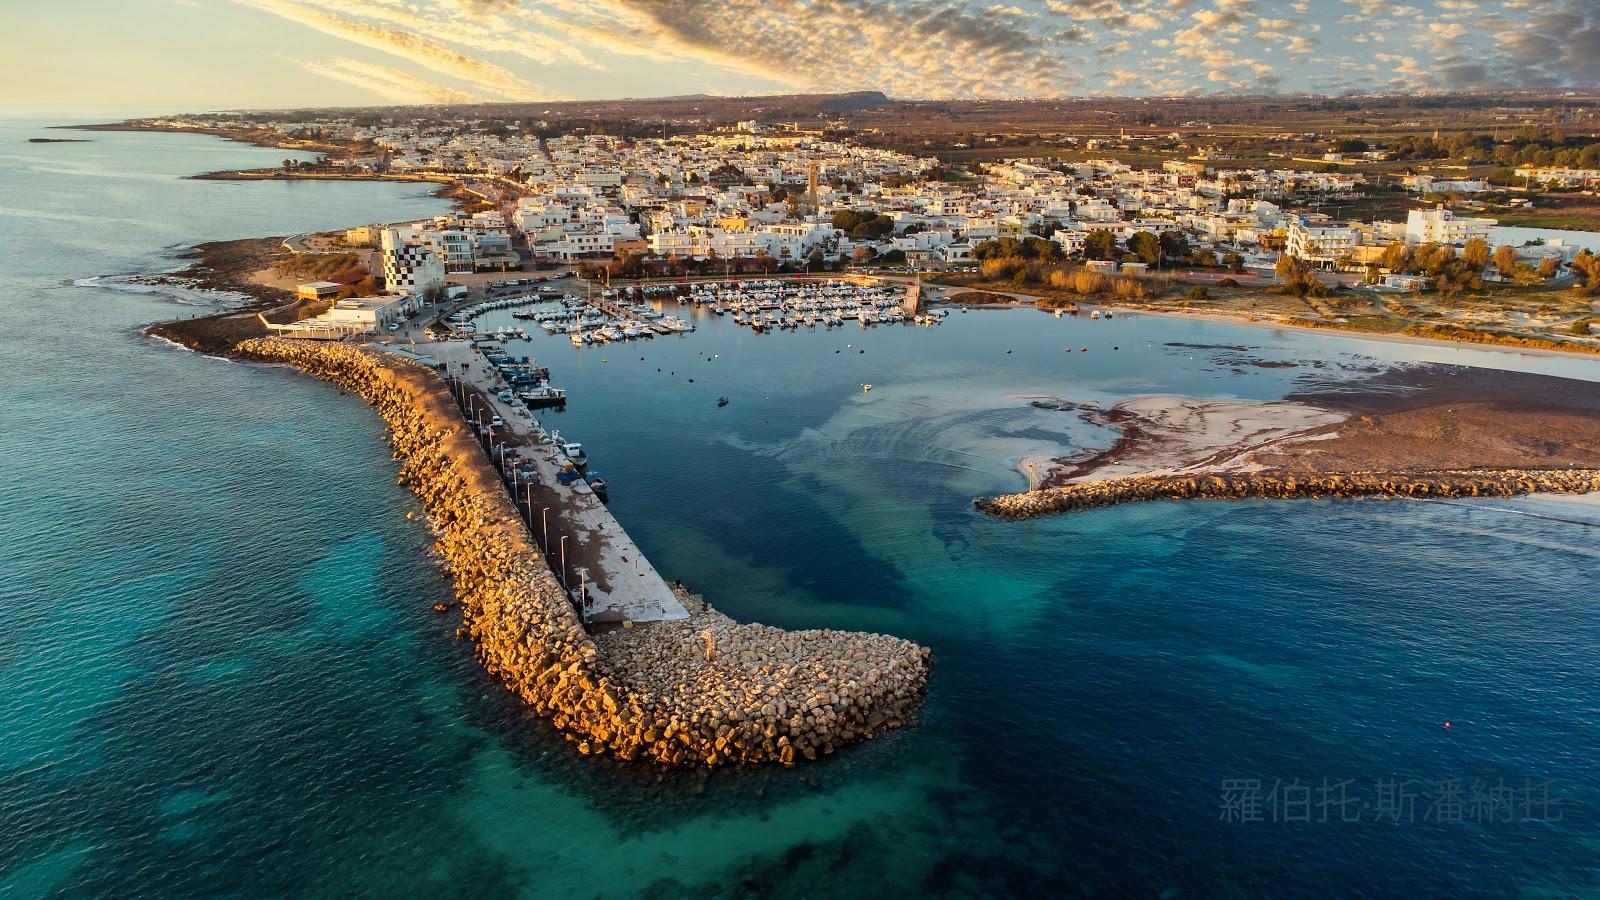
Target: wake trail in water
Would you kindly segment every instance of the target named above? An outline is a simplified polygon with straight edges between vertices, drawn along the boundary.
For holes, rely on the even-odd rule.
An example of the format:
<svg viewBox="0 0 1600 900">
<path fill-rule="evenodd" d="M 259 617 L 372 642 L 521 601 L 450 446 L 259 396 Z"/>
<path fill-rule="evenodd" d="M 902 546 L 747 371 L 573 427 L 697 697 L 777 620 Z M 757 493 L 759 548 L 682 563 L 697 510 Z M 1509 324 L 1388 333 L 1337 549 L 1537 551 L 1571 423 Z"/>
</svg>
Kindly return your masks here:
<svg viewBox="0 0 1600 900">
<path fill-rule="evenodd" d="M 1409 498 L 1421 503 L 1430 503 L 1455 507 L 1478 511 L 1485 511 L 1516 515 L 1553 522 L 1600 528 L 1600 522 L 1580 519 L 1576 519 L 1498 506 L 1485 506 L 1462 502 L 1438 499 L 1416 498 Z"/>
</svg>

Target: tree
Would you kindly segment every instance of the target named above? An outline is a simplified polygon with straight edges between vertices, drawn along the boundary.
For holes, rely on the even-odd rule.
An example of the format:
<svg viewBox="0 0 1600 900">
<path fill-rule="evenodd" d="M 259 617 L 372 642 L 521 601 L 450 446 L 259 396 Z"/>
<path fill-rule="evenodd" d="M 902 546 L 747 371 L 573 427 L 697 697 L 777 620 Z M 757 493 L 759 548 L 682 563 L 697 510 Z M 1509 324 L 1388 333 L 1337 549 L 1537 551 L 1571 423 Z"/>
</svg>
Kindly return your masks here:
<svg viewBox="0 0 1600 900">
<path fill-rule="evenodd" d="M 1057 255 L 1059 245 L 1045 238 L 1036 236 L 1030 236 L 1022 240 L 1023 257 L 1031 259 L 1036 259 L 1048 261 L 1054 259 Z"/>
<path fill-rule="evenodd" d="M 873 239 L 884 237 L 894 230 L 894 219 L 869 209 L 837 210 L 832 217 L 832 225 L 838 230 L 856 238 Z"/>
<path fill-rule="evenodd" d="M 1487 241 L 1481 238 L 1474 238 L 1466 242 L 1461 253 L 1461 259 L 1465 264 L 1481 272 L 1488 264 L 1490 259 L 1490 249 Z"/>
<path fill-rule="evenodd" d="M 1312 295 L 1319 295 L 1325 292 L 1321 282 L 1317 279 L 1311 266 L 1302 259 L 1285 253 L 1278 260 L 1275 269 L 1283 291 L 1301 297 Z"/>
<path fill-rule="evenodd" d="M 1096 229 L 1089 232 L 1086 236 L 1083 252 L 1085 258 L 1093 260 L 1108 260 L 1112 258 L 1115 250 L 1116 242 L 1115 235 L 1110 231 L 1105 229 Z"/>
<path fill-rule="evenodd" d="M 1161 254 L 1164 258 L 1182 260 L 1190 254 L 1187 237 L 1180 231 L 1173 229 L 1164 231 L 1159 235 L 1159 242 Z"/>
<path fill-rule="evenodd" d="M 1244 271 L 1244 259 L 1241 254 L 1230 250 L 1222 259 L 1222 265 L 1235 274 L 1242 274 Z"/>
<path fill-rule="evenodd" d="M 1435 289 L 1445 296 L 1452 296 L 1461 292 L 1470 290 L 1477 291 L 1483 288 L 1481 271 L 1470 266 L 1464 260 L 1453 259 L 1437 268 L 1433 280 Z"/>
<path fill-rule="evenodd" d="M 1493 256 L 1495 267 L 1505 276 L 1510 277 L 1514 271 L 1519 257 L 1514 247 L 1502 244 L 1496 249 Z"/>
<path fill-rule="evenodd" d="M 807 258 L 807 271 L 815 271 L 821 269 L 824 264 L 824 256 L 821 248 L 816 248 L 811 251 Z"/>
<path fill-rule="evenodd" d="M 864 263 L 872 259 L 875 255 L 874 251 L 868 246 L 863 245 L 857 247 L 853 250 L 852 257 L 856 263 Z"/>
<path fill-rule="evenodd" d="M 1540 277 L 1548 280 L 1556 275 L 1559 270 L 1559 263 L 1557 259 L 1553 257 L 1546 257 L 1541 261 L 1537 271 Z"/>
<path fill-rule="evenodd" d="M 1161 248 L 1160 241 L 1156 234 L 1148 231 L 1140 231 L 1131 236 L 1127 242 L 1128 250 L 1139 260 L 1147 264 L 1153 265 L 1159 263 L 1161 256 Z"/>
<path fill-rule="evenodd" d="M 1583 282 L 1581 286 L 1575 286 L 1575 291 L 1585 296 L 1591 295 L 1600 289 L 1600 258 L 1586 249 L 1576 255 L 1570 266 Z"/>
<path fill-rule="evenodd" d="M 1382 267 L 1392 272 L 1401 273 L 1408 271 L 1411 267 L 1412 261 L 1412 249 L 1402 241 L 1396 241 L 1389 244 L 1379 260 Z"/>
<path fill-rule="evenodd" d="M 1435 243 L 1430 243 L 1420 246 L 1414 253 L 1413 262 L 1414 268 L 1432 275 L 1437 275 L 1445 266 L 1454 261 L 1456 257 L 1455 250 L 1452 246 Z"/>
</svg>

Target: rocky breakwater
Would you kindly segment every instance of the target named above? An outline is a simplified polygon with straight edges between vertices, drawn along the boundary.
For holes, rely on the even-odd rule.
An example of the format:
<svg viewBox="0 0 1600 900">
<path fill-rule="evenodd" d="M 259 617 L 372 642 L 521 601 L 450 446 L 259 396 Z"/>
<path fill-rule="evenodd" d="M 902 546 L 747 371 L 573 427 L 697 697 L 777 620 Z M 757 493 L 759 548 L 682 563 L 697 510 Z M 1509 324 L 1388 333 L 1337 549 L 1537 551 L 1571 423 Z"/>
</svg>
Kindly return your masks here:
<svg viewBox="0 0 1600 900">
<path fill-rule="evenodd" d="M 974 506 L 981 511 L 1005 519 L 1024 519 L 1139 501 L 1193 499 L 1389 498 L 1418 498 L 1509 497 L 1538 492 L 1577 493 L 1600 491 L 1600 468 L 1457 470 L 1397 473 L 1369 472 L 1307 474 L 1284 472 L 1226 472 L 1191 474 L 1141 475 L 1072 483 L 1058 487 L 974 500 Z"/>
<path fill-rule="evenodd" d="M 823 630 L 794 632 L 735 621 L 706 608 L 684 622 L 656 623 L 592 637 L 585 629 L 435 373 L 368 348 L 340 344 L 251 339 L 234 348 L 243 359 L 290 364 L 364 398 L 387 424 L 402 480 L 415 492 L 435 529 L 438 552 L 451 575 L 468 634 L 483 665 L 584 752 L 681 765 L 781 762 L 815 758 L 909 721 L 921 703 L 932 660 L 928 649 L 891 636 Z"/>
</svg>

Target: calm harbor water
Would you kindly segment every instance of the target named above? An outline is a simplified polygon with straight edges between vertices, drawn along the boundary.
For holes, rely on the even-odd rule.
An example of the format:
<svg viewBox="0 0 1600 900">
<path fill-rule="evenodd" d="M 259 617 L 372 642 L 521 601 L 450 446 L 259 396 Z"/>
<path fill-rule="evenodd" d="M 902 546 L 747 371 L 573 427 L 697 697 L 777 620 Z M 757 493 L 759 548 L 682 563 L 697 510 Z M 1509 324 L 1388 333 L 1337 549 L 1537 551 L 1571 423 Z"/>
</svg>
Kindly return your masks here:
<svg viewBox="0 0 1600 900">
<path fill-rule="evenodd" d="M 9 623 L 0 636 L 0 895 L 831 895 L 1577 893 L 1600 890 L 1600 729 L 1599 508 L 1551 499 L 1480 505 L 1341 503 L 1151 504 L 1019 524 L 974 516 L 971 496 L 1019 487 L 1015 457 L 1106 441 L 1107 435 L 1027 406 L 1034 394 L 1107 402 L 1153 392 L 1267 399 L 1390 364 L 1426 360 L 1510 366 L 1600 381 L 1594 362 L 1376 342 L 1146 317 L 1074 322 L 1023 310 L 955 315 L 945 326 L 754 335 L 707 316 L 695 334 L 582 352 L 539 332 L 531 346 L 573 398 L 549 423 L 586 444 L 623 523 L 666 576 L 685 580 L 732 616 L 780 625 L 885 630 L 930 644 L 939 660 L 920 724 L 797 771 L 674 773 L 578 758 L 485 676 L 430 605 L 448 594 L 371 416 L 358 401 L 288 371 L 215 360 L 140 338 L 138 325 L 185 312 L 169 295 L 133 292 L 109 277 L 172 268 L 172 250 L 201 239 L 281 233 L 426 214 L 442 206 L 410 185 L 184 182 L 183 173 L 276 162 L 283 154 L 194 136 L 91 134 L 92 143 L 28 145 L 36 124 L 0 124 L 0 346 L 12 374 L 1 386 L 0 601 Z M 1449 821 L 1449 780 L 1551 784 L 1552 805 L 1517 806 L 1510 822 Z M 1223 799 L 1257 796 L 1233 779 L 1260 779 L 1261 821 L 1226 821 Z"/>
</svg>

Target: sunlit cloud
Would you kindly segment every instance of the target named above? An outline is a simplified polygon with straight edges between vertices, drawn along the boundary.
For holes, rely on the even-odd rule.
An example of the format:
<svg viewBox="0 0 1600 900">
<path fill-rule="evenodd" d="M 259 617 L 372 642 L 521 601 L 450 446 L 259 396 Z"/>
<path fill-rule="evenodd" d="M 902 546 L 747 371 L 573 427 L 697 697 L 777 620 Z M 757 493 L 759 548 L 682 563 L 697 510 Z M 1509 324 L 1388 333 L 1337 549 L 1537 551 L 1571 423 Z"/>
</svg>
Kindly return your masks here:
<svg viewBox="0 0 1600 900">
<path fill-rule="evenodd" d="M 475 102 L 482 99 L 470 93 L 431 83 L 400 70 L 378 64 L 346 58 L 338 58 L 329 63 L 301 60 L 302 67 L 314 74 L 367 90 L 388 101 L 405 104 L 450 104 Z"/>
<path fill-rule="evenodd" d="M 240 3 L 281 17 L 353 43 L 400 57 L 435 72 L 469 82 L 486 91 L 512 99 L 535 99 L 550 96 L 502 66 L 476 59 L 417 34 L 349 19 L 291 0 L 234 0 Z"/>
<path fill-rule="evenodd" d="M 595 95 L 584 72 L 606 73 L 610 96 L 649 96 L 665 74 L 704 93 L 877 90 L 902 98 L 1188 92 L 1223 93 L 1339 89 L 1592 86 L 1600 82 L 1600 0 L 1328 0 L 793 0 L 231 0 L 428 70 L 476 97 L 513 99 Z M 457 89 L 424 82 L 414 85 L 358 68 L 354 53 L 337 65 L 322 64 L 319 73 L 395 99 L 414 88 L 420 99 Z M 1381 52 L 1384 43 L 1405 52 Z"/>
</svg>

